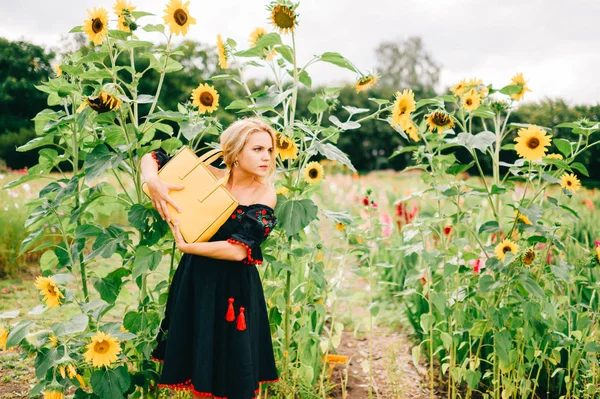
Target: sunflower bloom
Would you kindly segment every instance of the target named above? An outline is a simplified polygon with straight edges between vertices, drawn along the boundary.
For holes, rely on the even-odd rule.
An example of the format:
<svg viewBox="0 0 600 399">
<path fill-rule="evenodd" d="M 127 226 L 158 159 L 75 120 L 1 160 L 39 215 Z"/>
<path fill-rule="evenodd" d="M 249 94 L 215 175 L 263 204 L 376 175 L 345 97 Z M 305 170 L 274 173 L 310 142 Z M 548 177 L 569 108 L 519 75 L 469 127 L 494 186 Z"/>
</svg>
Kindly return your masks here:
<svg viewBox="0 0 600 399">
<path fill-rule="evenodd" d="M 250 33 L 249 44 L 250 47 L 254 47 L 257 45 L 258 41 L 266 32 L 264 28 L 260 27 L 259 27 Z"/>
<path fill-rule="evenodd" d="M 535 259 L 535 253 L 533 249 L 531 248 L 529 248 L 524 254 L 522 258 L 523 263 L 526 265 L 531 265 Z"/>
<path fill-rule="evenodd" d="M 551 138 L 548 136 L 546 131 L 535 125 L 531 125 L 528 127 L 519 129 L 518 136 L 515 140 L 515 149 L 520 157 L 524 158 L 531 161 L 538 161 L 545 155 L 551 143 Z"/>
<path fill-rule="evenodd" d="M 64 296 L 53 279 L 49 277 L 38 276 L 35 281 L 35 287 L 40 290 L 39 294 L 44 296 L 43 299 L 48 307 L 55 307 L 60 306 L 61 302 L 60 298 L 64 298 Z"/>
<path fill-rule="evenodd" d="M 398 91 L 396 94 L 396 99 L 392 111 L 392 121 L 393 125 L 401 125 L 402 119 L 408 117 L 416 108 L 416 103 L 414 99 L 414 95 L 413 91 L 409 89 L 407 91 L 406 89 L 402 92 Z"/>
<path fill-rule="evenodd" d="M 274 27 L 278 29 L 281 33 L 285 34 L 293 31 L 297 24 L 297 16 L 295 12 L 295 6 L 291 7 L 283 4 L 277 4 L 271 8 L 271 21 Z"/>
<path fill-rule="evenodd" d="M 489 89 L 488 87 L 484 87 L 480 89 L 480 96 L 482 99 L 487 97 L 489 93 Z"/>
<path fill-rule="evenodd" d="M 472 78 L 467 81 L 466 82 L 466 87 L 476 87 L 482 84 L 483 83 L 481 79 L 473 78 Z"/>
<path fill-rule="evenodd" d="M 454 127 L 454 122 L 451 117 L 447 112 L 440 110 L 436 110 L 426 116 L 426 123 L 429 130 L 433 132 L 436 128 L 439 134 L 443 133 L 445 130 L 450 129 Z"/>
<path fill-rule="evenodd" d="M 298 148 L 293 138 L 288 137 L 277 133 L 276 139 L 277 152 L 282 161 L 288 159 L 293 160 L 297 158 L 298 154 Z"/>
<path fill-rule="evenodd" d="M 99 45 L 106 36 L 108 31 L 108 12 L 103 8 L 94 8 L 93 11 L 87 10 L 89 18 L 85 20 L 82 28 L 84 32 L 88 35 L 89 41 L 93 41 L 94 45 Z"/>
<path fill-rule="evenodd" d="M 62 74 L 62 70 L 59 64 L 55 64 L 54 67 L 57 77 L 60 77 Z"/>
<path fill-rule="evenodd" d="M 50 334 L 50 336 L 48 338 L 49 342 L 55 347 L 59 346 L 58 345 L 58 341 L 57 338 L 54 334 Z"/>
<path fill-rule="evenodd" d="M 596 256 L 599 263 L 600 261 L 600 246 L 597 246 L 596 249 Z"/>
<path fill-rule="evenodd" d="M 44 395 L 44 399 L 63 399 L 64 395 L 62 389 L 64 389 L 60 386 L 55 386 L 51 385 L 51 386 L 46 388 Z"/>
<path fill-rule="evenodd" d="M 193 105 L 199 108 L 199 114 L 209 113 L 213 113 L 218 107 L 219 95 L 217 91 L 211 86 L 207 84 L 200 84 L 197 88 L 193 90 L 191 97 L 193 101 Z"/>
<path fill-rule="evenodd" d="M 405 117 L 400 120 L 400 126 L 402 129 L 413 141 L 418 142 L 420 141 L 420 138 L 418 134 L 418 129 L 414 122 L 409 118 L 411 117 Z"/>
<path fill-rule="evenodd" d="M 467 87 L 466 85 L 466 81 L 463 79 L 453 87 L 451 88 L 450 89 L 454 96 L 459 97 L 461 97 L 464 93 Z"/>
<path fill-rule="evenodd" d="M 224 69 L 228 69 L 228 58 L 226 48 L 220 34 L 218 34 L 217 37 L 218 62 L 220 68 Z"/>
<path fill-rule="evenodd" d="M 304 178 L 309 184 L 313 184 L 317 183 L 323 179 L 324 173 L 322 165 L 315 161 L 312 161 L 305 166 L 304 173 Z"/>
<path fill-rule="evenodd" d="M 580 190 L 581 186 L 581 182 L 580 181 L 575 174 L 571 174 L 565 173 L 560 177 L 560 183 L 561 187 L 572 192 L 576 192 Z"/>
<path fill-rule="evenodd" d="M 340 222 L 337 222 L 336 225 L 336 229 L 339 231 L 344 231 L 346 227 L 346 225 Z"/>
<path fill-rule="evenodd" d="M 525 215 L 521 213 L 518 212 L 518 210 L 515 210 L 515 218 L 521 222 L 525 224 L 532 225 L 532 223 L 529 218 Z"/>
<path fill-rule="evenodd" d="M 280 187 L 276 190 L 276 194 L 278 194 L 285 195 L 289 193 L 289 189 L 286 187 Z"/>
<path fill-rule="evenodd" d="M 165 12 L 164 19 L 165 24 L 169 25 L 170 32 L 176 35 L 181 35 L 185 36 L 188 32 L 189 26 L 196 24 L 196 20 L 189 13 L 189 1 L 183 4 L 181 0 L 171 0 L 164 11 Z"/>
<path fill-rule="evenodd" d="M 0 327 L 0 349 L 4 351 L 6 351 L 7 338 L 8 338 L 9 333 L 7 329 L 1 326 Z"/>
<path fill-rule="evenodd" d="M 518 101 L 522 100 L 523 99 L 526 92 L 531 92 L 531 91 L 527 86 L 522 73 L 517 73 L 516 75 L 512 77 L 511 82 L 512 86 L 513 85 L 519 86 L 521 90 L 519 93 L 515 93 L 510 95 L 513 100 Z"/>
<path fill-rule="evenodd" d="M 130 28 L 126 22 L 126 16 L 129 16 L 131 12 L 137 8 L 126 1 L 128 0 L 117 0 L 113 8 L 114 12 L 117 16 L 118 20 L 117 28 L 122 31 L 130 32 Z"/>
<path fill-rule="evenodd" d="M 550 153 L 552 154 L 548 154 L 546 157 L 551 159 L 562 160 L 564 159 L 562 155 L 557 153 Z"/>
<path fill-rule="evenodd" d="M 465 109 L 469 111 L 474 111 L 479 107 L 481 103 L 481 99 L 480 94 L 474 89 L 476 88 L 471 88 L 462 98 L 462 104 Z"/>
<path fill-rule="evenodd" d="M 519 251 L 519 247 L 516 243 L 509 239 L 505 239 L 495 247 L 495 251 L 496 257 L 503 262 L 506 256 L 506 253 L 510 252 L 516 255 Z"/>
<path fill-rule="evenodd" d="M 121 100 L 113 95 L 106 92 L 100 92 L 98 96 L 92 97 L 86 97 L 84 101 L 77 110 L 76 113 L 81 113 L 87 104 L 95 111 L 99 113 L 104 113 L 109 111 L 118 109 L 122 103 Z"/>
<path fill-rule="evenodd" d="M 375 74 L 369 74 L 366 76 L 364 76 L 359 79 L 355 84 L 355 88 L 357 93 L 360 93 L 361 91 L 365 91 L 371 88 L 377 84 L 379 80 L 379 76 Z"/>
<path fill-rule="evenodd" d="M 73 378 L 77 379 L 80 384 L 81 388 L 85 388 L 86 386 L 85 382 L 80 374 L 78 374 L 76 369 L 72 364 L 68 364 L 66 369 L 68 375 L 70 379 L 74 379 Z"/>
<path fill-rule="evenodd" d="M 122 351 L 118 340 L 103 332 L 99 332 L 92 338 L 92 342 L 86 346 L 88 350 L 84 354 L 85 360 L 92 363 L 94 367 L 108 366 L 113 362 L 117 361 L 118 357 L 117 355 Z"/>
</svg>

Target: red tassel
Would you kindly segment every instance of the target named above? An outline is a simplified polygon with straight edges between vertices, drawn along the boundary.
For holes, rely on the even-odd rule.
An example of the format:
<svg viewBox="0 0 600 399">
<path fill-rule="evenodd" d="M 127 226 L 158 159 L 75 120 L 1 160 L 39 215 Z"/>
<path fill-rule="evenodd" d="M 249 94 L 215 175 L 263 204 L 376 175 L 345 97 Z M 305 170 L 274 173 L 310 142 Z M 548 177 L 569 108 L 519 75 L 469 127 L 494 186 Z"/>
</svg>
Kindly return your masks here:
<svg viewBox="0 0 600 399">
<path fill-rule="evenodd" d="M 235 319 L 234 308 L 233 306 L 234 298 L 229 298 L 229 304 L 225 319 L 230 322 L 233 322 Z"/>
<path fill-rule="evenodd" d="M 241 331 L 247 330 L 246 329 L 246 323 L 244 313 L 245 308 L 244 307 L 240 307 L 240 311 L 239 315 L 237 319 L 237 329 Z"/>
</svg>

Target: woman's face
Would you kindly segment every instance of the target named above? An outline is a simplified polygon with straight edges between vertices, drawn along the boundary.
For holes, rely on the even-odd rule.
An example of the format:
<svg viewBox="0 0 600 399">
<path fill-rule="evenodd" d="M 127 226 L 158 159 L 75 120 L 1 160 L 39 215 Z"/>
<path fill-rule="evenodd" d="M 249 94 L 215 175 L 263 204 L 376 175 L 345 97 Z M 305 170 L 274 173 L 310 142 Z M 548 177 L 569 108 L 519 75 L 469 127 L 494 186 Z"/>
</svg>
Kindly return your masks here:
<svg viewBox="0 0 600 399">
<path fill-rule="evenodd" d="M 238 156 L 239 167 L 252 174 L 260 176 L 266 176 L 268 172 L 268 168 L 274 151 L 271 136 L 269 133 L 262 131 L 251 133 L 242 150 Z"/>
</svg>

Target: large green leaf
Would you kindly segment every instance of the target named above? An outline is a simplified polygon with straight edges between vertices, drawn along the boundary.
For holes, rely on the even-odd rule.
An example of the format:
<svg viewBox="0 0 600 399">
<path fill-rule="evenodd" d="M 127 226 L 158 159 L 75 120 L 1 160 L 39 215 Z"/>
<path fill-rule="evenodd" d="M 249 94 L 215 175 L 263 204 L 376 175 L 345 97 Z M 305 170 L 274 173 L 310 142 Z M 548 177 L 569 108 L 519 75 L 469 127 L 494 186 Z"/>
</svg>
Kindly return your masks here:
<svg viewBox="0 0 600 399">
<path fill-rule="evenodd" d="M 25 337 L 33 326 L 34 325 L 33 321 L 29 320 L 21 320 L 13 327 L 11 329 L 6 342 L 6 347 L 7 349 L 14 346 L 18 345 Z"/>
<path fill-rule="evenodd" d="M 114 369 L 108 368 L 95 371 L 92 375 L 90 380 L 94 393 L 98 394 L 101 399 L 106 399 L 123 398 L 131 383 L 130 374 L 125 366 L 120 366 Z"/>
<path fill-rule="evenodd" d="M 94 286 L 100 295 L 103 300 L 109 303 L 114 303 L 124 283 L 122 280 L 122 278 L 129 275 L 130 271 L 122 267 L 121 267 L 108 274 L 107 276 L 94 282 Z"/>
<path fill-rule="evenodd" d="M 145 246 L 141 246 L 137 248 L 134 258 L 132 274 L 132 279 L 136 280 L 135 279 L 144 273 L 149 270 L 155 270 L 160 262 L 162 255 L 160 251 L 154 251 L 149 248 Z"/>
<path fill-rule="evenodd" d="M 320 60 L 326 62 L 331 63 L 338 66 L 348 69 L 354 72 L 358 72 L 351 62 L 349 61 L 340 54 L 335 52 L 326 52 L 321 55 Z"/>
<path fill-rule="evenodd" d="M 103 175 L 103 173 L 109 169 L 116 169 L 119 164 L 123 161 L 125 155 L 111 152 L 106 145 L 102 144 L 94 148 L 92 152 L 87 155 L 85 165 L 84 167 L 86 175 L 86 181 L 88 182 Z"/>
<path fill-rule="evenodd" d="M 81 314 L 76 314 L 68 322 L 60 323 L 54 323 L 51 327 L 53 331 L 56 336 L 60 336 L 72 334 L 85 331 L 88 325 L 89 319 L 87 315 Z"/>
<path fill-rule="evenodd" d="M 276 208 L 276 216 L 282 229 L 284 230 L 288 237 L 290 237 L 300 232 L 305 227 L 309 225 L 312 221 L 316 219 L 318 208 L 311 199 L 294 200 L 296 199 L 290 199 L 278 204 Z"/>
</svg>

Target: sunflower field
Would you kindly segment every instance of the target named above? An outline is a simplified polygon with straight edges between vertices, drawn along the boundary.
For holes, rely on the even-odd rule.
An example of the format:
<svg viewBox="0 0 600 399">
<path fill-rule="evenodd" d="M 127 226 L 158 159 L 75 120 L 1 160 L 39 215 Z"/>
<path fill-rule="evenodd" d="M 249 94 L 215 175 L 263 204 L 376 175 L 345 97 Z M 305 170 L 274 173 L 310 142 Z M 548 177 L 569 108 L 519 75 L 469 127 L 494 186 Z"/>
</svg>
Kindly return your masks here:
<svg viewBox="0 0 600 399">
<path fill-rule="evenodd" d="M 34 358 L 36 382 L 29 396 L 91 398 L 168 398 L 173 392 L 157 385 L 161 365 L 150 357 L 165 307 L 169 285 L 179 258 L 169 228 L 142 192 L 140 158 L 159 148 L 173 155 L 184 144 L 196 150 L 214 147 L 223 126 L 213 113 L 220 108 L 267 119 L 277 131 L 277 229 L 267 238 L 261 272 L 280 377 L 278 383 L 261 386 L 256 398 L 329 398 L 338 384 L 330 379 L 333 365 L 346 360 L 337 354 L 344 326 L 335 312 L 339 287 L 350 269 L 367 281 L 367 317 L 361 325 L 371 346 L 363 368 L 369 377 L 368 398 L 375 397 L 372 348 L 373 334 L 384 302 L 397 306 L 397 319 L 411 326 L 415 341 L 412 354 L 414 365 L 425 365 L 430 398 L 597 398 L 600 394 L 598 325 L 600 246 L 595 220 L 585 217 L 595 205 L 578 178 L 589 174 L 577 157 L 600 142 L 593 133 L 600 131 L 599 123 L 582 120 L 551 127 L 510 122 L 512 109 L 531 91 L 521 72 L 514 75 L 508 85 L 497 88 L 476 78 L 463 79 L 446 95 L 416 100 L 412 90 L 399 87 L 394 99 L 369 98 L 370 109 L 339 104 L 339 88 L 323 87 L 306 105 L 311 118 L 298 119 L 298 89 L 312 86 L 311 66 L 322 63 L 356 73 L 355 92 L 366 96 L 379 81 L 379 75 L 362 71 L 340 53 L 326 52 L 299 63 L 295 36 L 299 31 L 299 4 L 286 0 L 273 1 L 265 11 L 273 30 L 259 27 L 249 34 L 248 47 L 219 34 L 216 38 L 219 72 L 190 92 L 188 101 L 169 111 L 158 107 L 165 75 L 182 69 L 175 37 L 184 37 L 196 22 L 186 2 L 171 0 L 165 6 L 162 24 L 145 23 L 150 15 L 126 0 L 116 0 L 112 14 L 102 8 L 87 9 L 87 18 L 70 32 L 83 32 L 95 47 L 91 53 L 70 52 L 57 68 L 57 76 L 37 87 L 48 96 L 48 107 L 34 118 L 37 137 L 17 149 L 22 152 L 42 147 L 38 164 L 5 186 L 6 191 L 38 183 L 38 195 L 28 201 L 25 225 L 29 235 L 21 242 L 20 253 L 40 253 L 40 272 L 34 283 L 41 302 L 22 317 L 19 310 L 0 313 L 0 350 L 20 346 L 24 357 Z M 410 153 L 415 164 L 401 175 L 385 179 L 359 177 L 350 159 L 336 146 L 338 139 L 372 120 L 392 126 L 406 143 L 391 156 Z M 245 96 L 224 105 L 214 84 L 224 80 L 243 88 Z M 272 73 L 270 86 L 254 88 L 246 77 L 251 68 L 266 68 Z M 156 93 L 142 93 L 137 89 L 150 70 L 160 73 Z M 160 53 L 150 50 L 154 43 L 137 38 L 140 29 L 166 42 Z M 553 128 L 569 128 L 578 140 L 553 139 Z M 458 163 L 455 151 L 468 152 L 470 163 Z M 345 121 L 327 113 L 335 108 L 346 111 Z M 483 174 L 482 163 L 492 164 L 492 177 Z M 64 173 L 59 164 L 69 162 L 74 172 Z M 509 151 L 519 156 L 513 163 L 505 160 Z M 175 397 L 191 394 L 180 388 Z M 44 314 L 59 318 L 51 324 Z"/>
</svg>

